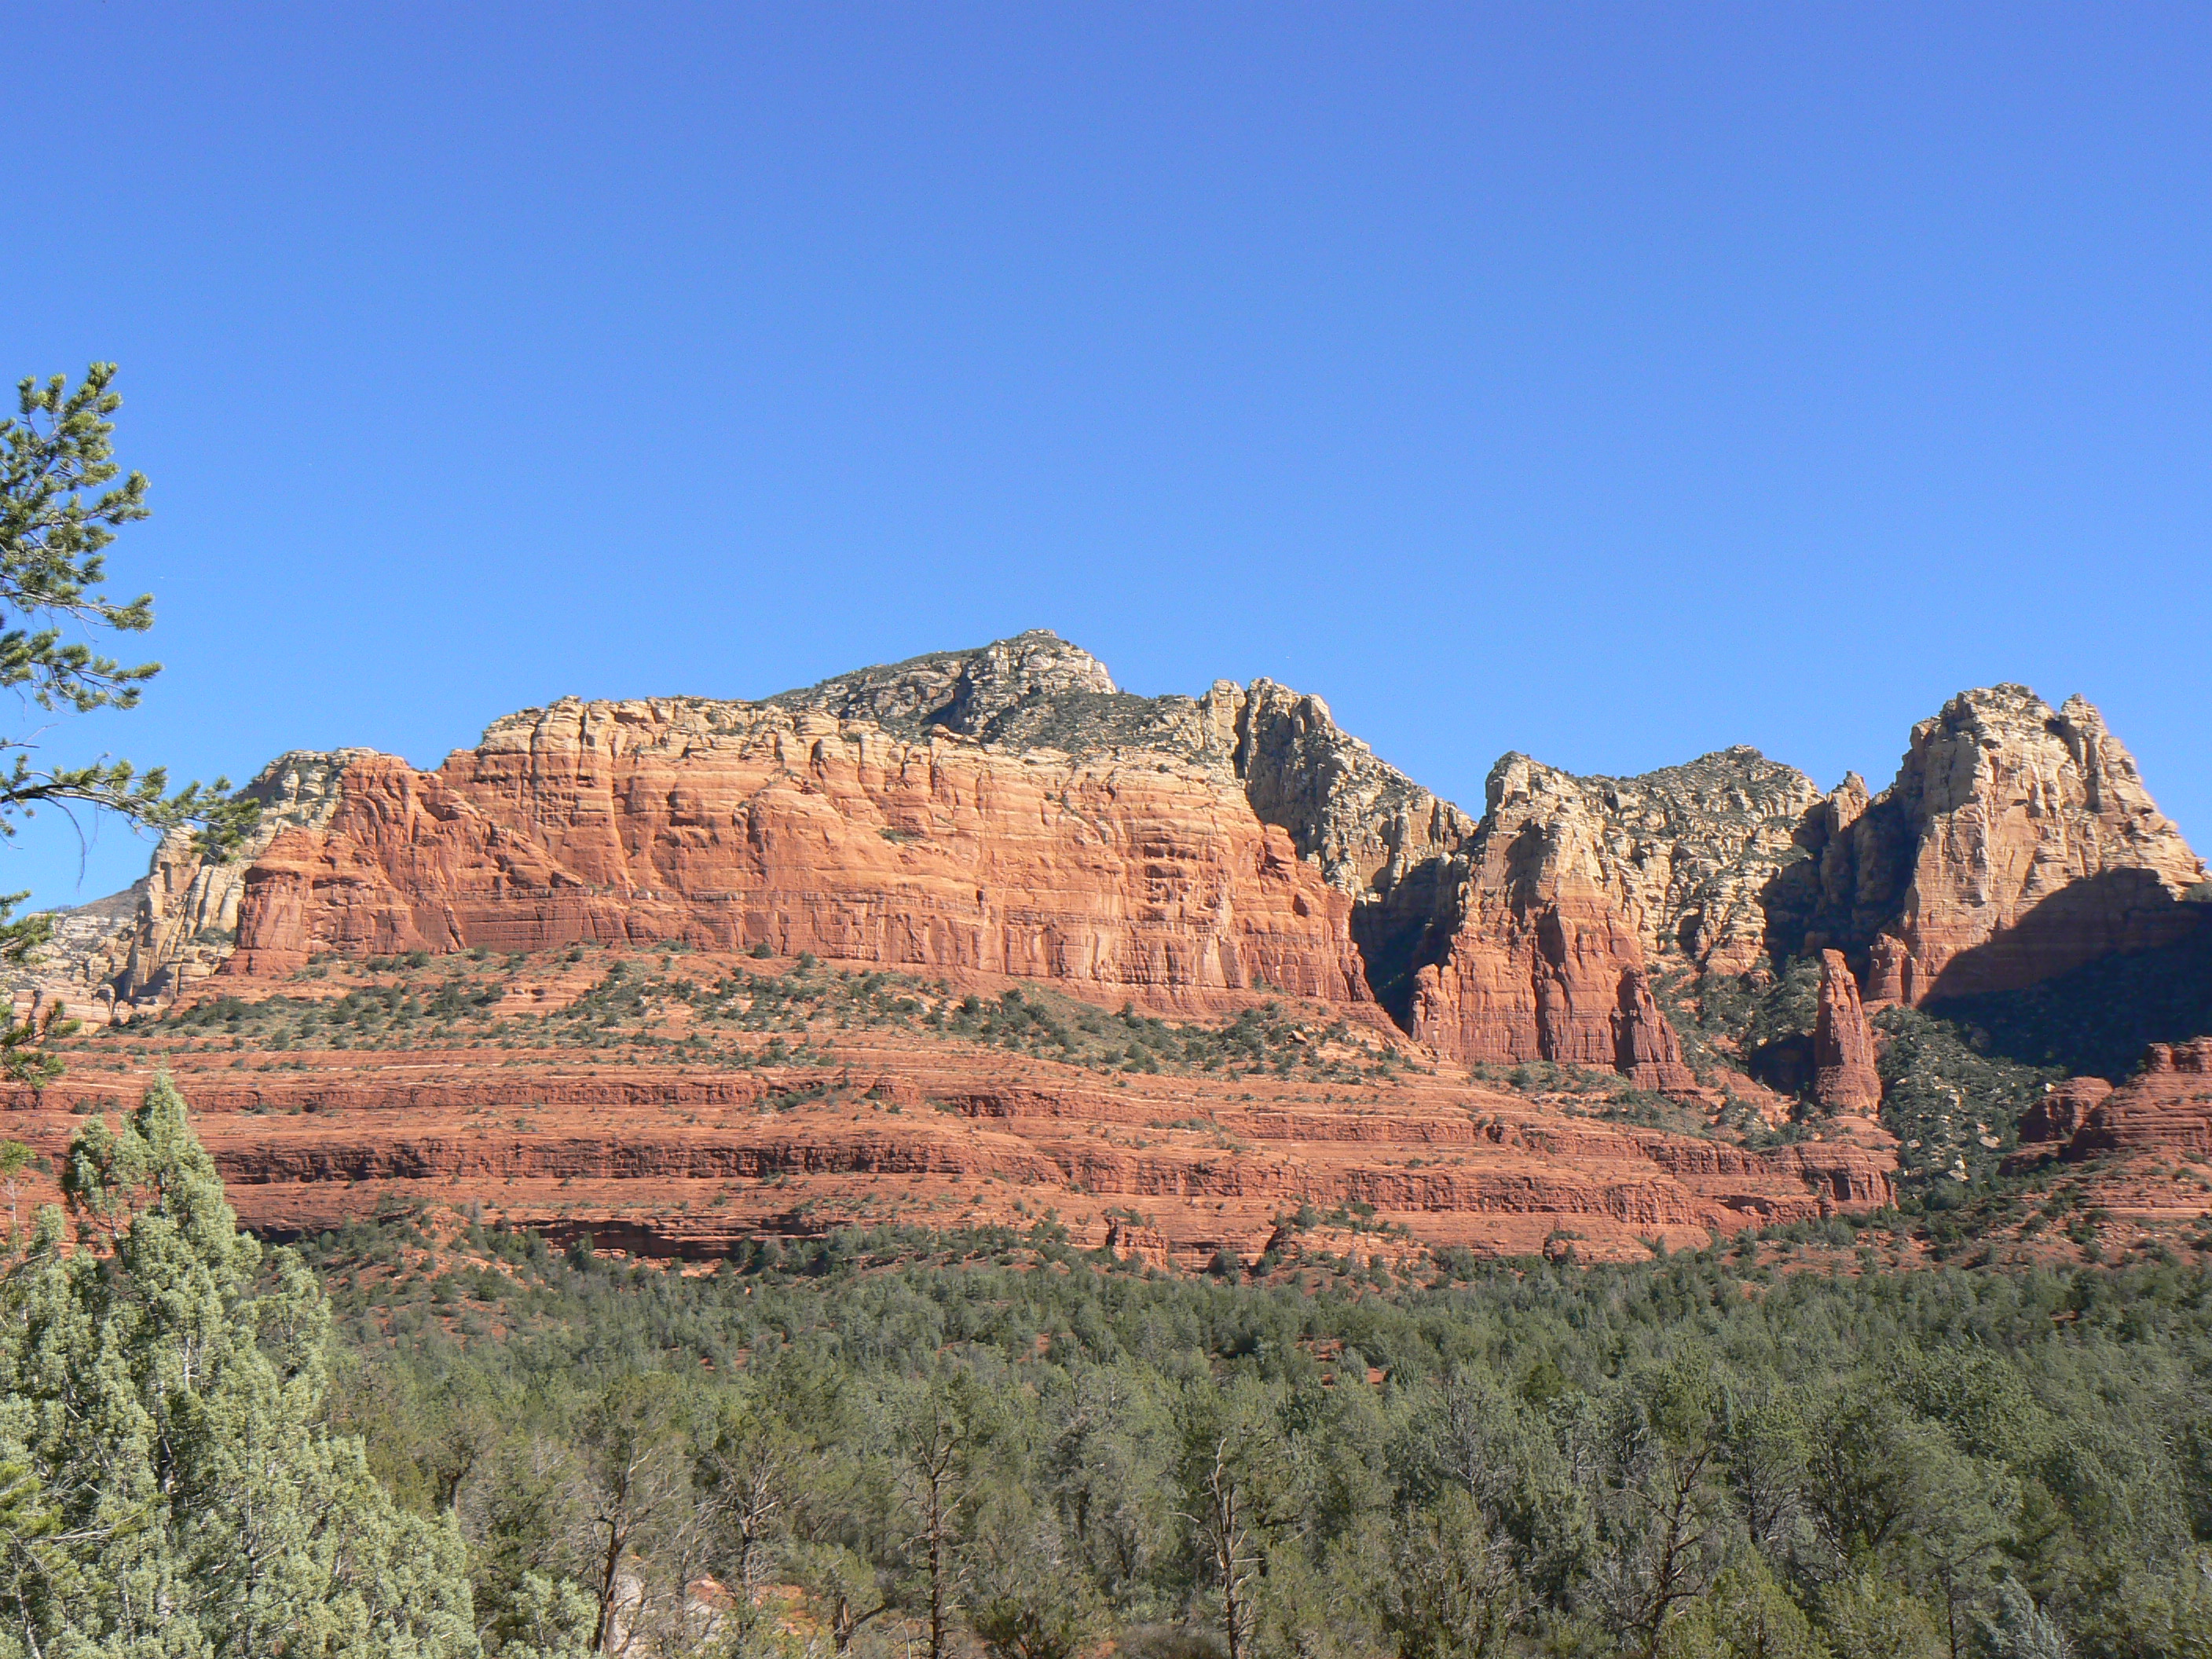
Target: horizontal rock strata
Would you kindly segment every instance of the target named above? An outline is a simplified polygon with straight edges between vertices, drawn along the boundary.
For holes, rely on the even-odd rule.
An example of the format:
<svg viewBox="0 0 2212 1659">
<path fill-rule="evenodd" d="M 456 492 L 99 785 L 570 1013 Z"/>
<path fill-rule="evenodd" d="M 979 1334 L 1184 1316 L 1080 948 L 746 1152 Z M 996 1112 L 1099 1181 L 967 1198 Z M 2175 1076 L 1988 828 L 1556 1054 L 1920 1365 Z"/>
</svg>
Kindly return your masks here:
<svg viewBox="0 0 2212 1659">
<path fill-rule="evenodd" d="M 889 1220 L 932 1227 L 1027 1224 L 1049 1209 L 1082 1243 L 1122 1243 L 1183 1267 L 1202 1267 L 1221 1249 L 1251 1261 L 1292 1212 L 1360 1212 L 1373 1247 L 1396 1258 L 1445 1245 L 1530 1255 L 1565 1231 L 1586 1256 L 1642 1256 L 1655 1238 L 1680 1248 L 1753 1224 L 1874 1207 L 1891 1198 L 1887 1155 L 1842 1140 L 1753 1152 L 1732 1145 L 1548 1111 L 1447 1071 L 1355 1086 L 1332 1099 L 1273 1079 L 1100 1074 L 917 1031 L 872 1027 L 818 1031 L 811 1041 L 836 1044 L 832 1065 L 715 1070 L 490 1048 L 357 1053 L 290 1048 L 278 1066 L 233 1068 L 224 1049 L 173 1062 L 198 1127 L 247 1224 L 278 1237 L 322 1230 L 398 1203 L 453 1204 L 512 1224 L 649 1254 L 711 1257 L 762 1231 L 803 1234 Z M 11 1134 L 57 1152 L 90 1110 L 132 1100 L 149 1073 L 94 1056 L 11 1115 Z"/>
<path fill-rule="evenodd" d="M 2087 1110 L 2063 1151 L 2068 1162 L 2080 1162 L 2103 1156 L 2160 1152 L 2202 1155 L 2212 1152 L 2212 1037 L 2202 1037 L 2180 1045 L 2153 1044 L 2141 1072 L 2125 1084 L 2102 1095 Z"/>
<path fill-rule="evenodd" d="M 386 757 L 357 760 L 347 769 L 343 802 L 324 827 L 284 832 L 246 871 L 233 973 L 284 974 L 314 953 L 538 950 L 578 939 L 772 950 L 922 969 L 970 969 L 1068 981 L 1105 994 L 1135 991 L 1176 1007 L 1210 1006 L 1209 994 L 1271 988 L 1350 1004 L 1367 1000 L 1345 895 L 1299 858 L 1286 831 L 1260 823 L 1207 768 L 1164 758 L 1076 760 L 1058 752 L 1004 754 L 952 738 L 908 741 L 872 727 L 767 706 L 568 703 L 495 725 L 481 745 L 426 775 Z"/>
</svg>

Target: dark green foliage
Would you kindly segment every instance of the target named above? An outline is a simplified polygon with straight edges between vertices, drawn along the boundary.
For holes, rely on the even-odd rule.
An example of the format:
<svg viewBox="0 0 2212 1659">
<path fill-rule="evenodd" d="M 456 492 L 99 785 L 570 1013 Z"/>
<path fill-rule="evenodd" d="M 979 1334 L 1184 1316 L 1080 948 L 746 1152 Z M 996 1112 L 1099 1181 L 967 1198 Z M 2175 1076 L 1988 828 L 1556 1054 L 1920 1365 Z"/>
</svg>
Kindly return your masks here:
<svg viewBox="0 0 2212 1659">
<path fill-rule="evenodd" d="M 323 1290 L 288 1251 L 270 1256 L 236 1228 L 211 1160 L 188 1130 L 184 1103 L 164 1079 L 116 1130 L 96 1118 L 76 1139 L 62 1179 L 76 1224 L 46 1208 L 27 1244 L 12 1238 L 0 1305 L 0 1656 L 283 1654 L 306 1659 L 423 1659 L 477 1653 L 459 1536 L 448 1519 L 408 1514 L 375 1480 L 358 1440 L 332 1432 L 327 1418 L 329 1319 Z"/>
<path fill-rule="evenodd" d="M 1786 961 L 1778 974 L 1672 975 L 1656 988 L 1661 1006 L 1675 1027 L 1686 1061 L 1702 1079 L 1710 1078 L 1716 1065 L 1732 1066 L 1767 1087 L 1791 1096 L 1808 1093 L 1813 1079 L 1813 1036 L 1817 1019 L 1820 969 L 1816 959 L 1801 956 Z"/>
<path fill-rule="evenodd" d="M 100 590 L 106 576 L 105 551 L 120 526 L 147 516 L 145 477 L 134 471 L 116 483 L 120 469 L 112 459 L 111 415 L 120 406 L 112 364 L 94 363 L 74 389 L 64 377 L 20 382 L 18 416 L 0 422 L 0 616 L 9 624 L 0 635 L 0 685 L 15 688 L 42 712 L 132 708 L 160 665 L 125 665 L 66 635 L 69 628 L 143 632 L 154 623 L 150 594 L 118 602 Z M 118 812 L 135 822 L 161 828 L 190 821 L 205 823 L 216 844 L 243 833 L 258 811 L 252 803 L 227 802 L 225 781 L 169 794 L 160 769 L 140 775 L 128 762 L 104 761 L 82 768 L 33 769 L 27 738 L 0 739 L 0 750 L 16 750 L 12 769 L 0 779 L 0 833 L 13 833 L 7 820 L 46 802 L 79 802 Z"/>
<path fill-rule="evenodd" d="M 723 1581 L 791 1584 L 821 1630 L 882 1653 L 969 1633 L 994 1654 L 1060 1656 L 1113 1630 L 1129 1652 L 1407 1654 L 1821 1655 L 2013 1652 L 2051 1635 L 2113 1659 L 2202 1653 L 2212 1613 L 2203 1569 L 2212 1505 L 2212 1282 L 2172 1265 L 2013 1276 L 1937 1270 L 1888 1278 L 1775 1277 L 1705 1252 L 1625 1270 L 1455 1262 L 1468 1288 L 1320 1296 L 1224 1277 L 1171 1281 L 1077 1252 L 1052 1228 L 945 1237 L 890 1229 L 752 1245 L 704 1278 L 556 1254 L 534 1237 L 477 1225 L 442 1240 L 405 1218 L 325 1238 L 311 1250 L 358 1346 L 346 1389 L 380 1472 L 424 1512 L 450 1503 L 471 1539 L 479 1620 L 495 1649 L 559 1609 L 592 1605 L 592 1528 L 546 1495 L 544 1468 L 592 1469 L 601 1401 L 623 1378 L 665 1378 L 659 1468 L 684 1500 L 643 1507 L 634 1565 L 659 1617 L 676 1617 L 668 1563 L 699 1562 Z M 439 1303 L 439 1285 L 467 1285 L 474 1300 Z"/>
<path fill-rule="evenodd" d="M 1923 1192 L 1932 1184 L 1989 1181 L 2003 1155 L 2018 1145 L 2018 1118 L 2062 1073 L 2055 1067 L 2034 1068 L 1993 1055 L 1974 1030 L 1929 1011 L 1893 1007 L 1875 1015 L 1874 1024 L 1886 1036 L 1876 1061 L 1883 1083 L 1883 1122 L 1899 1139 L 1900 1185 L 1909 1192 Z"/>
</svg>

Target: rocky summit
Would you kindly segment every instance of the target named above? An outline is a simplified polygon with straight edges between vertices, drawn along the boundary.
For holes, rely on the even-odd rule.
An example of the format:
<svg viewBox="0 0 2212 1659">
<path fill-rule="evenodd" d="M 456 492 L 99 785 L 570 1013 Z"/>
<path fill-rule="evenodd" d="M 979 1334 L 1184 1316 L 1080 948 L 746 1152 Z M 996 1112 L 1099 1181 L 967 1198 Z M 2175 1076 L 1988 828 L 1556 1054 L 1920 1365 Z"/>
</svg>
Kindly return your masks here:
<svg viewBox="0 0 2212 1659">
<path fill-rule="evenodd" d="M 1403 1246 L 1633 1254 L 1650 1242 L 1893 1201 L 1904 1182 L 1973 1182 L 2051 1158 L 2199 1145 L 2201 1091 L 2099 1073 L 2156 1042 L 2149 1078 L 2197 1078 L 2212 886 L 2097 711 L 2077 696 L 2055 710 L 2019 685 L 1966 691 L 1913 730 L 1893 783 L 1875 794 L 1855 775 L 1832 790 L 1746 747 L 1637 777 L 1574 776 L 1516 752 L 1492 769 L 1479 816 L 1427 791 L 1338 726 L 1323 701 L 1264 679 L 1187 696 L 1133 696 L 1078 646 L 1036 633 L 852 673 L 759 701 L 568 699 L 507 717 L 433 771 L 362 749 L 281 756 L 249 785 L 260 826 L 234 857 L 209 862 L 177 834 L 131 891 L 58 917 L 52 943 L 15 978 L 17 1018 L 74 1018 L 66 1081 L 16 1102 L 27 1139 L 65 1139 L 67 1108 L 116 1097 L 158 1065 L 179 1073 L 248 1218 L 275 1231 L 324 1225 L 400 1191 L 469 1200 L 527 1224 L 627 1237 L 636 1249 L 710 1254 L 750 1231 L 816 1231 L 897 1204 L 999 1219 L 1041 1207 L 1166 1261 L 1282 1249 L 1281 1216 L 1319 1206 Z M 2156 975 L 2159 997 L 2116 997 L 2112 975 Z M 2075 1040 L 2092 1003 L 2101 1050 Z"/>
</svg>

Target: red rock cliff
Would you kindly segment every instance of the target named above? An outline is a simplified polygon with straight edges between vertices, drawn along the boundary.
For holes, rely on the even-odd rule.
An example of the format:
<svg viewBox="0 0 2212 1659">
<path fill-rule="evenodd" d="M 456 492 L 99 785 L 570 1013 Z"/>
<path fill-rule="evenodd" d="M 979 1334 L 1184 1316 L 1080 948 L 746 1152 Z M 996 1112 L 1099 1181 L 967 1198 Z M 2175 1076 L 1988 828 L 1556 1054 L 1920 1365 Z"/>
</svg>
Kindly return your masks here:
<svg viewBox="0 0 2212 1659">
<path fill-rule="evenodd" d="M 2024 686 L 2005 685 L 1964 693 L 1916 728 L 1895 784 L 1869 804 L 1832 814 L 1838 833 L 1820 854 L 1830 932 L 1844 938 L 1874 928 L 1866 993 L 1869 1001 L 1901 1002 L 2017 988 L 2106 955 L 2171 944 L 2197 924 L 2202 911 L 2182 896 L 2206 878 L 2203 866 L 2151 800 L 2135 762 L 2091 704 L 2076 696 L 2055 712 Z"/>
<path fill-rule="evenodd" d="M 1965 693 L 1917 729 L 1896 784 L 1871 800 L 1856 777 L 1824 799 L 1803 775 L 1741 748 L 1634 778 L 1575 777 L 1514 754 L 1498 763 L 1480 823 L 1400 774 L 1337 726 L 1324 703 L 1264 680 L 1189 697 L 1124 695 L 1095 659 L 1047 633 L 852 673 L 759 702 L 569 701 L 506 719 L 432 773 L 364 751 L 284 757 L 255 783 L 271 811 L 246 858 L 205 868 L 180 839 L 156 859 L 124 973 L 88 959 L 69 995 L 111 981 L 118 1006 L 164 1000 L 198 973 L 289 971 L 313 952 L 533 949 L 579 939 L 777 949 L 895 966 L 1009 973 L 1194 1009 L 1266 988 L 1387 1009 L 1415 1036 L 1462 1061 L 1551 1060 L 1616 1068 L 1653 1087 L 1692 1082 L 1650 985 L 1657 971 L 1757 972 L 1781 955 L 1838 946 L 1864 963 L 1869 1002 L 2025 984 L 2102 954 L 2166 943 L 2212 908 L 2181 902 L 2203 869 L 2149 800 L 2132 760 L 2080 698 L 2055 713 L 2019 686 Z M 1827 1086 L 1864 1103 L 1866 1066 L 1837 1046 Z M 1830 1044 L 1849 1046 L 1850 1011 L 1832 984 Z"/>
<path fill-rule="evenodd" d="M 343 801 L 326 823 L 281 835 L 246 873 L 232 972 L 269 973 L 302 964 L 309 952 L 538 949 L 578 939 L 772 949 L 922 969 L 963 969 L 1060 980 L 1195 1006 L 1210 993 L 1271 988 L 1346 1003 L 1367 1000 L 1348 925 L 1352 901 L 1299 859 L 1287 831 L 1258 822 L 1223 768 L 1149 751 L 1128 758 L 988 748 L 955 736 L 896 737 L 873 724 L 765 705 L 659 701 L 559 704 L 499 721 L 479 744 L 427 775 L 389 757 L 356 760 L 344 773 Z"/>
<path fill-rule="evenodd" d="M 1456 899 L 1458 920 L 1442 961 L 1423 967 L 1416 976 L 1413 1021 L 1414 1036 L 1462 1060 L 1512 1062 L 1536 1060 L 1620 1070 L 1645 1087 L 1687 1088 L 1693 1085 L 1673 1029 L 1655 1003 L 1639 939 L 1627 918 L 1604 890 L 1595 820 L 1582 805 L 1572 778 L 1513 756 L 1491 775 L 1488 806 Z"/>
</svg>

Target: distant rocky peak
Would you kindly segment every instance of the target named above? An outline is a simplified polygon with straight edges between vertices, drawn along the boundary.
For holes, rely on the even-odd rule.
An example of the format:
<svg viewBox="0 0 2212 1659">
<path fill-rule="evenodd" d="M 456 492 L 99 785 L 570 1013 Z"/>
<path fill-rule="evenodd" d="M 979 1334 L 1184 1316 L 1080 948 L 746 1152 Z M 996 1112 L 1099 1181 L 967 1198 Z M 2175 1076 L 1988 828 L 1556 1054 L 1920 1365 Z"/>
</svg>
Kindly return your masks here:
<svg viewBox="0 0 2212 1659">
<path fill-rule="evenodd" d="M 1820 887 L 1808 939 L 1868 952 L 1865 988 L 1870 1000 L 1909 1002 L 2017 988 L 2104 955 L 2154 948 L 2186 933 L 2198 920 L 2181 899 L 2202 877 L 2202 864 L 2151 799 L 2134 759 L 2090 702 L 2076 694 L 2055 711 L 2029 687 L 2012 683 L 1962 691 L 1916 726 L 1893 786 L 1865 804 L 1831 802 L 1826 818 L 1808 838 L 1820 861 Z"/>
<path fill-rule="evenodd" d="M 938 722 L 963 733 L 978 734 L 1024 704 L 1071 696 L 1115 696 L 1119 691 L 1106 667 L 1093 656 L 1047 630 L 1032 630 L 1010 640 L 998 641 L 968 654 L 955 680 L 951 701 L 938 714 Z"/>
<path fill-rule="evenodd" d="M 1571 803 L 1605 814 L 1656 815 L 1669 823 L 1689 823 L 1705 816 L 1735 816 L 1762 818 L 1799 816 L 1820 793 L 1798 769 L 1770 760 L 1755 748 L 1740 744 L 1677 765 L 1634 775 L 1574 775 L 1516 751 L 1503 756 L 1493 766 L 1486 784 L 1486 808 L 1491 813 L 1528 802 L 1548 799 Z"/>
<path fill-rule="evenodd" d="M 1233 720 L 1235 770 L 1256 814 L 1289 831 L 1301 855 L 1319 860 L 1327 879 L 1347 891 L 1387 894 L 1414 868 L 1453 855 L 1474 829 L 1473 821 L 1455 806 L 1420 787 L 1336 724 L 1326 702 L 1262 677 L 1242 691 L 1230 682 L 1217 682 L 1199 708 L 1209 743 Z"/>
<path fill-rule="evenodd" d="M 1577 779 L 1563 770 L 1547 765 L 1518 751 L 1509 751 L 1495 762 L 1486 781 L 1486 815 L 1492 817 L 1526 803 L 1546 799 L 1571 799 L 1578 805 L 1582 798 Z"/>
<path fill-rule="evenodd" d="M 2110 731 L 2097 708 L 2077 693 L 2055 711 L 2027 686 L 2008 684 L 1963 692 L 1948 701 L 1937 715 L 1917 724 L 1892 793 L 1923 823 L 1970 811 L 1984 821 L 2014 809 L 2059 824 L 2098 820 L 2100 846 L 2081 874 L 2115 862 L 2157 870 L 2173 885 L 2197 865 L 2175 828 L 2156 811 L 2133 756 Z"/>
<path fill-rule="evenodd" d="M 1036 629 L 974 649 L 931 653 L 890 665 L 864 668 L 765 700 L 775 707 L 828 714 L 836 719 L 869 720 L 890 730 L 915 732 L 928 726 L 990 741 L 1018 711 L 1072 697 L 1116 697 L 1120 695 L 1107 668 L 1093 656 L 1048 630 Z"/>
</svg>

